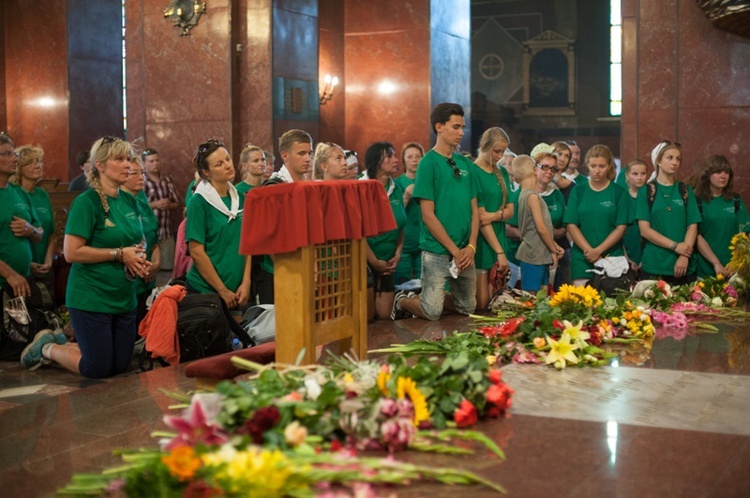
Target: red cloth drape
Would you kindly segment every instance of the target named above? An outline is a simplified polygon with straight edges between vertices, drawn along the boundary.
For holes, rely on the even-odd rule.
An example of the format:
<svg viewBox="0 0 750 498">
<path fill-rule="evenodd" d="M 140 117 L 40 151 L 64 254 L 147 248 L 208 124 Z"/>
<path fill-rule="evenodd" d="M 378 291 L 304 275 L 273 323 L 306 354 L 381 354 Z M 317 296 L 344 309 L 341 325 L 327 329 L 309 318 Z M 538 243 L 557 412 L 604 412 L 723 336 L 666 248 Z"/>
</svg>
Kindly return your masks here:
<svg viewBox="0 0 750 498">
<path fill-rule="evenodd" d="M 373 236 L 395 229 L 396 225 L 385 189 L 378 181 L 345 181 L 301 182 L 275 185 L 253 189 L 248 192 L 244 205 L 242 234 L 239 252 L 246 255 L 275 254 L 295 251 L 301 247 L 344 239 L 356 239 Z"/>
</svg>

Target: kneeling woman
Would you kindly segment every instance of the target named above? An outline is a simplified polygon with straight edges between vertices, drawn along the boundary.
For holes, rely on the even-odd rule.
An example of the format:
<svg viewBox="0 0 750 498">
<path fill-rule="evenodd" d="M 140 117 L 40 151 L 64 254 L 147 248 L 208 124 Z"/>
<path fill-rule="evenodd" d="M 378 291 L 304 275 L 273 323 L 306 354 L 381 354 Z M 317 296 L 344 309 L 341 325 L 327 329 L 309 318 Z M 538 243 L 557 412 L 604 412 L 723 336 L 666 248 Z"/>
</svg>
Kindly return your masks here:
<svg viewBox="0 0 750 498">
<path fill-rule="evenodd" d="M 579 184 L 572 190 L 565 213 L 564 220 L 574 243 L 571 255 L 571 271 L 574 285 L 582 285 L 595 275 L 590 272 L 597 261 L 608 256 L 624 256 L 622 241 L 628 221 L 627 191 L 614 183 L 615 171 L 613 156 L 609 148 L 603 145 L 595 145 L 587 152 L 585 160 L 590 172 L 589 182 Z"/>
<path fill-rule="evenodd" d="M 131 144 L 117 138 L 105 137 L 95 142 L 90 153 L 92 167 L 86 178 L 92 188 L 80 194 L 72 204 L 65 232 L 64 255 L 72 265 L 66 292 L 66 302 L 78 344 L 68 344 L 63 334 L 53 334 L 48 331 L 40 332 L 22 354 L 21 361 L 24 367 L 33 368 L 50 360 L 90 378 L 102 378 L 115 375 L 126 370 L 130 364 L 136 335 L 136 303 L 134 277 L 147 277 L 150 264 L 145 258 L 144 237 L 139 216 L 139 208 L 134 197 L 119 190 L 128 179 L 131 158 L 134 154 Z"/>
<path fill-rule="evenodd" d="M 194 164 L 201 179 L 196 185 L 195 194 L 191 200 L 187 212 L 186 239 L 189 245 L 190 254 L 194 262 L 186 277 L 188 291 L 203 293 L 218 293 L 229 308 L 240 307 L 247 303 L 250 295 L 251 258 L 239 254 L 244 196 L 239 195 L 232 182 L 235 172 L 231 156 L 222 143 L 216 140 L 210 140 L 199 146 L 194 159 Z"/>
</svg>

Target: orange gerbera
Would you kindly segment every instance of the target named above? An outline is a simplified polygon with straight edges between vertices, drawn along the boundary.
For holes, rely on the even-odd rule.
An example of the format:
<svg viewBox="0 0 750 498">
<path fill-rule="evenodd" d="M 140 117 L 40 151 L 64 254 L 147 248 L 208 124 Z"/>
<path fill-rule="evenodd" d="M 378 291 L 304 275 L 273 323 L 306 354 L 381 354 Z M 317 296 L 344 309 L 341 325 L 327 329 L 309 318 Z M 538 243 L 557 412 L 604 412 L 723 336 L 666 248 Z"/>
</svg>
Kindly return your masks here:
<svg viewBox="0 0 750 498">
<path fill-rule="evenodd" d="M 168 468 L 171 474 L 183 482 L 191 480 L 201 465 L 201 460 L 197 457 L 194 448 L 187 446 L 182 446 L 172 450 L 168 455 L 162 456 L 161 460 Z"/>
</svg>

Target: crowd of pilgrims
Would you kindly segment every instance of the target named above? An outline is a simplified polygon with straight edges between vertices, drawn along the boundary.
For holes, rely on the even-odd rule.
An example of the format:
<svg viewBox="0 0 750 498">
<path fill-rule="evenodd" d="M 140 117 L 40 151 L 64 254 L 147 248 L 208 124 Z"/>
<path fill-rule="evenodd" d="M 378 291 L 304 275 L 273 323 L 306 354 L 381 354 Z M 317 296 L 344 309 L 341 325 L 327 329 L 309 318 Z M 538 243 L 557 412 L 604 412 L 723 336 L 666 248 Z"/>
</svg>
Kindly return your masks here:
<svg viewBox="0 0 750 498">
<path fill-rule="evenodd" d="M 683 146 L 666 140 L 655 145 L 647 162 L 636 158 L 619 169 L 609 148 L 598 144 L 583 152 L 573 140 L 539 144 L 527 155 L 515 156 L 507 132 L 494 126 L 483 133 L 475 157 L 425 149 L 417 142 L 404 143 L 399 154 L 390 142 L 375 142 L 365 152 L 361 166 L 357 154 L 330 142 L 314 145 L 309 133 L 292 129 L 279 138 L 278 150 L 284 165 L 275 173 L 273 154 L 249 143 L 239 154 L 240 182 L 229 149 L 214 139 L 199 145 L 194 156 L 195 177 L 184 198 L 185 217 L 167 254 L 161 242 L 175 235 L 165 232 L 165 209 L 179 205 L 169 178 L 166 193 L 145 193 L 143 159 L 159 155 L 153 148 L 140 153 L 128 142 L 116 137 L 101 137 L 91 147 L 85 188 L 71 204 L 62 236 L 57 237 L 49 195 L 37 185 L 43 174 L 43 149 L 29 144 L 16 148 L 10 136 L 0 133 L 0 282 L 10 297 L 28 296 L 33 279 L 44 280 L 57 253 L 73 264 L 67 281 L 65 301 L 75 333 L 75 343 L 59 331 L 41 333 L 23 349 L 11 352 L 29 369 L 53 362 L 89 378 L 107 377 L 126 371 L 157 273 L 167 259 L 189 292 L 218 293 L 230 309 L 274 302 L 272 257 L 250 258 L 238 253 L 241 228 L 245 195 L 255 187 L 300 181 L 372 180 L 383 184 L 397 229 L 367 239 L 368 287 L 370 319 L 411 317 L 399 301 L 415 297 L 413 292 L 396 292 L 397 286 L 422 277 L 423 254 L 446 254 L 439 235 L 433 238 L 420 210 L 420 199 L 430 199 L 430 210 L 438 206 L 443 186 L 427 182 L 468 182 L 478 221 L 476 244 L 464 242 L 455 275 L 471 271 L 476 310 L 488 307 L 495 274 L 509 274 L 508 285 L 532 292 L 548 286 L 556 290 L 563 284 L 583 284 L 610 264 L 640 279 L 660 278 L 675 284 L 727 273 L 731 236 L 748 227 L 748 211 L 742 198 L 733 191 L 733 168 L 723 155 L 708 156 L 686 183 L 677 179 Z M 459 208 L 440 219 L 446 237 L 469 230 Z M 434 168 L 444 168 L 453 167 L 453 180 L 440 180 Z M 440 138 L 445 122 L 432 126 Z"/>
</svg>

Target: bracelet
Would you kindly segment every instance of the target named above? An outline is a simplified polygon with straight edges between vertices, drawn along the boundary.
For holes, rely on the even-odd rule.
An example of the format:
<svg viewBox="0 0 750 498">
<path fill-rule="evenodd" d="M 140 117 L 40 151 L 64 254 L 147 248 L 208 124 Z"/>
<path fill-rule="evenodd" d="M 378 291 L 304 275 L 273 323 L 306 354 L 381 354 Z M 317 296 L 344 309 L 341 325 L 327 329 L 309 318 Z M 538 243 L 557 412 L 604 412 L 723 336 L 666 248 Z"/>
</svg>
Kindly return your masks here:
<svg viewBox="0 0 750 498">
<path fill-rule="evenodd" d="M 116 249 L 113 249 L 109 251 L 110 256 L 110 260 L 112 261 L 116 261 L 116 257 L 117 253 Z"/>
<path fill-rule="evenodd" d="M 500 220 L 498 221 L 503 222 L 504 218 L 504 212 L 502 209 L 500 212 Z"/>
<path fill-rule="evenodd" d="M 471 248 L 474 252 L 475 254 L 476 252 L 476 248 L 475 246 L 471 244 L 467 244 L 467 247 Z"/>
<path fill-rule="evenodd" d="M 673 242 L 670 247 L 670 251 L 674 252 L 678 245 L 678 243 L 677 242 Z"/>
<path fill-rule="evenodd" d="M 115 249 L 115 261 L 120 262 L 124 261 L 123 260 L 123 250 L 121 247 Z"/>
<path fill-rule="evenodd" d="M 495 253 L 498 255 L 502 255 L 506 254 L 502 251 L 500 251 Z"/>
</svg>

